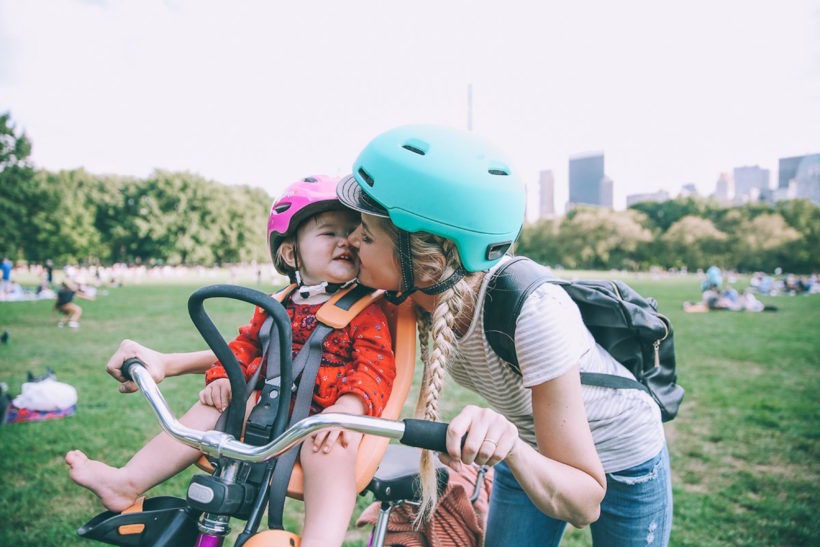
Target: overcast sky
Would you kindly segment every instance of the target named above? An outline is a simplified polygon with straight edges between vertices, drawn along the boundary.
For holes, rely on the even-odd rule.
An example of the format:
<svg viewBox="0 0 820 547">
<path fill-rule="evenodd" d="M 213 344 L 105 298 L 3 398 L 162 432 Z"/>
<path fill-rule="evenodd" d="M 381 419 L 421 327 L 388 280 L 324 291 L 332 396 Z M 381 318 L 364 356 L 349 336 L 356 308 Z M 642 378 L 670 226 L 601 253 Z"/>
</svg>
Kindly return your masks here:
<svg viewBox="0 0 820 547">
<path fill-rule="evenodd" d="M 820 1 L 693 0 L 684 2 L 624 1 L 527 2 L 420 0 L 271 2 L 0 0 L 0 111 L 8 111 L 33 142 L 33 163 L 51 170 L 84 167 L 91 172 L 146 176 L 155 168 L 192 171 L 222 183 L 258 185 L 275 195 L 290 181 L 310 173 L 345 174 L 366 142 L 381 131 L 403 123 L 432 123 L 467 128 L 467 88 L 472 85 L 474 130 L 506 150 L 534 193 L 540 169 L 553 169 L 556 180 L 556 209 L 562 212 L 568 195 L 568 158 L 581 152 L 604 151 L 607 173 L 614 181 L 615 207 L 624 208 L 626 195 L 665 189 L 675 196 L 683 183 L 694 183 L 702 194 L 712 193 L 719 173 L 755 163 L 769 169 L 775 186 L 779 157 L 820 152 Z"/>
</svg>

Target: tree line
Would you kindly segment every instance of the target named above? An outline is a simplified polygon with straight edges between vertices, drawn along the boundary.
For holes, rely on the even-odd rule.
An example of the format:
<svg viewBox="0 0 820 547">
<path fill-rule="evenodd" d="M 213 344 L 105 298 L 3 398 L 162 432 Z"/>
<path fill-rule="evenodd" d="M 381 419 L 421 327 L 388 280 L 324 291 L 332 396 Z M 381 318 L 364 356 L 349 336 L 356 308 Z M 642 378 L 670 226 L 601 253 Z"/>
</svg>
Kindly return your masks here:
<svg viewBox="0 0 820 547">
<path fill-rule="evenodd" d="M 156 171 L 145 179 L 91 174 L 81 169 L 55 172 L 34 168 L 29 161 L 31 144 L 26 135 L 16 131 L 7 112 L 0 116 L 0 250 L 12 258 L 35 262 L 51 259 L 57 263 L 156 263 L 213 265 L 268 260 L 265 228 L 272 199 L 264 190 L 245 186 L 226 186 L 187 172 Z"/>
<path fill-rule="evenodd" d="M 790 272 L 807 273 L 820 270 L 820 208 L 806 200 L 781 201 L 774 205 L 759 203 L 730 207 L 702 197 L 689 197 L 661 202 L 646 202 L 635 204 L 625 211 L 578 207 L 559 219 L 546 219 L 524 227 L 515 251 L 541 262 L 571 268 L 596 269 L 647 269 L 654 266 L 669 268 L 705 269 L 712 264 L 740 271 L 772 271 L 778 267 Z"/>
<path fill-rule="evenodd" d="M 145 179 L 91 174 L 81 169 L 55 172 L 34 168 L 30 162 L 31 143 L 27 136 L 15 129 L 9 113 L 0 114 L 0 254 L 37 263 L 51 258 L 55 263 L 128 262 L 212 265 L 269 260 L 265 228 L 272 197 L 260 188 L 223 185 L 186 172 L 156 171 Z M 820 270 L 820 208 L 805 200 L 727 207 L 706 198 L 690 197 L 658 203 L 639 203 L 624 211 L 578 207 L 560 219 L 546 219 L 524 227 L 515 251 L 546 264 L 593 269 L 646 269 L 654 266 L 698 269 L 714 264 L 743 271 L 771 271 L 778 267 L 800 274 Z"/>
</svg>

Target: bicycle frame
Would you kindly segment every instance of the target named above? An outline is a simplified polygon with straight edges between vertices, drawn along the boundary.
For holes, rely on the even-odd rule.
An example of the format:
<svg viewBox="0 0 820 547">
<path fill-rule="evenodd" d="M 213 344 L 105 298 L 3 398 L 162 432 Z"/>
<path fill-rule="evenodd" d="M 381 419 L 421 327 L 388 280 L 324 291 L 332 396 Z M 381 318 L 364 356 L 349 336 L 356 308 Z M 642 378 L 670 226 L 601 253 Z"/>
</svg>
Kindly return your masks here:
<svg viewBox="0 0 820 547">
<path fill-rule="evenodd" d="M 164 430 L 176 440 L 214 457 L 229 460 L 221 476 L 234 475 L 239 462 L 262 462 L 281 455 L 313 433 L 322 429 L 336 427 L 360 433 L 382 436 L 397 440 L 405 445 L 446 452 L 446 433 L 448 424 L 414 419 L 407 419 L 400 421 L 357 415 L 338 413 L 315 414 L 295 424 L 265 446 L 253 446 L 242 443 L 229 434 L 217 431 L 202 431 L 190 428 L 180 423 L 169 409 L 163 396 L 150 374 L 137 359 L 130 359 L 122 366 L 124 377 L 133 379 L 153 410 Z M 195 546 L 200 547 L 219 547 L 224 542 L 229 516 L 204 514 L 203 519 L 211 528 L 200 525 L 200 533 Z M 204 492 L 196 492 L 196 496 L 204 496 Z M 212 530 L 214 525 L 218 525 L 219 530 Z"/>
</svg>

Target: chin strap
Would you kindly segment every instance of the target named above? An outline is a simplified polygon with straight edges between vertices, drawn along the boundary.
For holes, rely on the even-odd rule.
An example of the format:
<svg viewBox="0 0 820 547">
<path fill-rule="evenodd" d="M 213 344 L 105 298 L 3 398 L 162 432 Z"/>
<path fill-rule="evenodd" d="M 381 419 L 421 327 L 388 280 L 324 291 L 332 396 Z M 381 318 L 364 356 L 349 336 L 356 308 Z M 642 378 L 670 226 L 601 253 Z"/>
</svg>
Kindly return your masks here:
<svg viewBox="0 0 820 547">
<path fill-rule="evenodd" d="M 312 296 L 324 294 L 331 295 L 342 289 L 347 287 L 356 282 L 355 278 L 342 283 L 330 283 L 326 281 L 316 285 L 304 285 L 300 274 L 297 270 L 295 273 L 295 281 L 298 286 L 297 291 L 300 296 L 305 299 L 312 297 Z"/>
<path fill-rule="evenodd" d="M 407 231 L 398 229 L 398 244 L 402 281 L 402 291 L 385 291 L 385 298 L 393 304 L 399 305 L 414 292 L 418 290 L 425 294 L 432 295 L 440 294 L 453 286 L 467 274 L 461 265 L 449 276 L 445 279 L 429 287 L 423 288 L 415 287 L 410 239 L 410 235 Z"/>
</svg>

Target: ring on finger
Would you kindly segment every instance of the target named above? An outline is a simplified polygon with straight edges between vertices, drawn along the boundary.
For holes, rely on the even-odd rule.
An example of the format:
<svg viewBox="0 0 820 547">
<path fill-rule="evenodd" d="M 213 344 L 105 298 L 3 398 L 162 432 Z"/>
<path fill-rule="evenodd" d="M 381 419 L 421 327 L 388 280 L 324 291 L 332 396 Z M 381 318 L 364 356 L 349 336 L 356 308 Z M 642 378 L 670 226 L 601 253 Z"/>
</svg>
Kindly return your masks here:
<svg viewBox="0 0 820 547">
<path fill-rule="evenodd" d="M 491 443 L 494 445 L 492 446 L 497 446 L 497 441 L 490 439 L 483 439 L 485 440 L 481 443 Z"/>
</svg>

